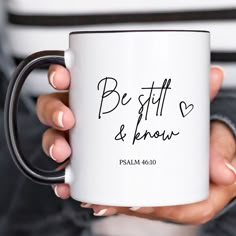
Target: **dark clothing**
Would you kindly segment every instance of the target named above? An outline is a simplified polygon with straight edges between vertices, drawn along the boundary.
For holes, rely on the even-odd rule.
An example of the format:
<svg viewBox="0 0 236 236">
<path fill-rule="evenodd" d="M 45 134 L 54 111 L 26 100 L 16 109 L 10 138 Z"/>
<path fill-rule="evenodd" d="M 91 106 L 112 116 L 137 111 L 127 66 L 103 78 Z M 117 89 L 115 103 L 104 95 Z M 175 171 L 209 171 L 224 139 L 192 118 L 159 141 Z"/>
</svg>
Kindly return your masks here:
<svg viewBox="0 0 236 236">
<path fill-rule="evenodd" d="M 202 227 L 201 228 L 199 234 L 199 236 L 235 236 L 236 234 L 236 228 L 235 224 L 236 214 L 236 205 L 234 200 L 233 206 L 228 210 L 228 211 L 217 218 L 209 222 Z"/>
</svg>

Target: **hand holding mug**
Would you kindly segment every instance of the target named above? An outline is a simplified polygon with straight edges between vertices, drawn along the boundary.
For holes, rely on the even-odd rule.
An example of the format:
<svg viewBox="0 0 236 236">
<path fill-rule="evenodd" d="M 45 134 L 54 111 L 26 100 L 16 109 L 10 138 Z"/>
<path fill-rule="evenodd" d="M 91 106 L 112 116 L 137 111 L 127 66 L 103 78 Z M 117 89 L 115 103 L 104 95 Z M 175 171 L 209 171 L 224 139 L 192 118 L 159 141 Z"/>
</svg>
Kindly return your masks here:
<svg viewBox="0 0 236 236">
<path fill-rule="evenodd" d="M 155 31 L 117 31 L 75 32 L 70 34 L 70 45 L 68 51 L 45 51 L 33 54 L 22 62 L 17 69 L 9 86 L 5 104 L 5 131 L 9 149 L 16 164 L 23 173 L 36 182 L 43 184 L 53 184 L 58 195 L 64 198 L 70 196 L 79 202 L 84 202 L 83 206 L 92 205 L 96 215 L 108 215 L 117 212 L 148 217 L 161 218 L 183 222 L 203 222 L 226 205 L 235 195 L 235 173 L 231 162 L 235 153 L 235 141 L 230 131 L 224 124 L 212 122 L 211 135 L 211 164 L 209 168 L 210 110 L 209 91 L 210 49 L 210 33 L 206 31 L 188 31 L 184 30 L 164 31 Z M 59 66 L 52 66 L 48 77 L 52 85 L 59 90 L 69 88 L 69 93 L 62 93 L 40 96 L 38 103 L 38 114 L 42 122 L 52 127 L 44 136 L 43 146 L 46 153 L 59 162 L 70 156 L 70 163 L 62 169 L 50 172 L 39 169 L 32 165 L 22 153 L 18 142 L 17 125 L 17 104 L 22 86 L 29 73 L 34 69 L 45 64 L 56 64 L 64 66 L 67 70 Z M 222 72 L 215 68 L 211 70 L 211 99 L 218 92 L 223 77 Z M 210 196 L 209 193 L 209 169 L 211 175 Z M 64 183 L 69 185 L 56 185 Z"/>
<path fill-rule="evenodd" d="M 94 209 L 95 214 L 101 215 L 111 215 L 117 213 L 121 213 L 146 218 L 167 220 L 184 223 L 196 224 L 200 224 L 210 220 L 221 210 L 223 209 L 232 198 L 236 196 L 236 185 L 234 184 L 236 180 L 236 174 L 232 166 L 236 162 L 235 155 L 236 147 L 235 140 L 233 135 L 227 126 L 220 122 L 214 121 L 211 125 L 211 140 L 210 149 L 211 153 L 210 160 L 210 193 L 208 199 L 201 202 L 187 205 L 149 208 L 145 207 L 135 208 L 124 208 L 89 204 L 85 203 L 80 204 L 85 207 L 90 207 Z M 75 118 L 68 106 L 68 92 L 64 93 L 59 93 L 43 95 L 38 98 L 37 109 L 38 116 L 42 123 L 52 127 L 44 133 L 42 145 L 44 150 L 47 155 L 59 163 L 64 162 L 71 154 L 71 149 L 68 140 L 68 131 L 75 125 Z M 60 66 L 52 65 L 49 71 L 49 81 L 52 86 L 59 90 L 65 90 L 69 88 L 70 82 L 70 74 L 66 69 Z M 211 67 L 210 90 L 210 98 L 213 99 L 217 94 L 223 79 L 223 72 L 217 67 Z M 57 196 L 63 199 L 70 197 L 70 187 L 66 184 L 62 184 L 53 186 Z M 61 111 L 64 116 L 59 116 Z"/>
</svg>

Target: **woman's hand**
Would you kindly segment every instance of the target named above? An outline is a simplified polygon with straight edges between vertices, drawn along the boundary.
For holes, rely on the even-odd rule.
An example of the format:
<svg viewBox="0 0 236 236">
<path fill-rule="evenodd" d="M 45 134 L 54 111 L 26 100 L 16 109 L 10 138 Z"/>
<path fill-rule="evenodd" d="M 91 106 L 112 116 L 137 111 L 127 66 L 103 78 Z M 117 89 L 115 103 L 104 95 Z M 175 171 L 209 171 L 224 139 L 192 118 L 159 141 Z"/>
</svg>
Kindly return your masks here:
<svg viewBox="0 0 236 236">
<path fill-rule="evenodd" d="M 236 156 L 236 146 L 235 139 L 230 129 L 224 124 L 215 120 L 211 125 L 210 156 L 210 194 L 207 200 L 197 203 L 184 205 L 165 207 L 145 207 L 135 208 L 115 207 L 96 205 L 92 205 L 85 203 L 80 204 L 83 207 L 90 207 L 94 209 L 95 215 L 102 216 L 118 213 L 153 219 L 170 221 L 193 224 L 201 224 L 210 220 L 232 200 L 236 195 Z M 68 140 L 68 131 L 75 125 L 75 119 L 72 112 L 68 107 L 68 92 L 63 93 L 58 93 L 40 96 L 37 105 L 37 113 L 39 118 L 42 123 L 51 127 L 47 130 L 43 136 L 43 148 L 46 154 L 59 163 L 65 161 L 71 154 L 71 149 Z M 52 86 L 59 90 L 63 90 L 68 89 L 70 82 L 70 76 L 68 71 L 61 66 L 53 65 L 49 71 L 49 81 Z M 221 86 L 224 76 L 222 70 L 217 67 L 211 67 L 211 100 L 215 97 Z M 70 196 L 70 190 L 68 185 L 64 184 L 54 186 L 55 194 L 64 200 Z"/>
</svg>

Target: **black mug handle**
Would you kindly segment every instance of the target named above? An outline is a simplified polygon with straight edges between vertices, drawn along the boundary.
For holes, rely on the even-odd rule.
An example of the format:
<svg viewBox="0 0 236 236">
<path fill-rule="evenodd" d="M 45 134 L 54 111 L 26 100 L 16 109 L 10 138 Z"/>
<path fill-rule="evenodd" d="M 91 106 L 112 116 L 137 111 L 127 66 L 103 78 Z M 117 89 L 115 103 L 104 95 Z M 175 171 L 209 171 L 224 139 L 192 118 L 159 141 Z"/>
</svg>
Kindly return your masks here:
<svg viewBox="0 0 236 236">
<path fill-rule="evenodd" d="M 17 68 L 9 84 L 5 101 L 4 114 L 4 120 L 5 134 L 9 150 L 14 161 L 17 166 L 22 172 L 26 176 L 32 180 L 41 184 L 51 185 L 52 184 L 65 183 L 65 170 L 53 171 L 45 171 L 35 167 L 31 164 L 23 154 L 18 142 L 17 123 L 17 114 L 19 99 L 20 92 L 25 81 L 29 74 L 35 69 L 41 66 L 44 66 L 52 64 L 57 64 L 61 65 L 65 67 L 64 51 L 42 51 L 31 55 L 21 62 Z"/>
</svg>

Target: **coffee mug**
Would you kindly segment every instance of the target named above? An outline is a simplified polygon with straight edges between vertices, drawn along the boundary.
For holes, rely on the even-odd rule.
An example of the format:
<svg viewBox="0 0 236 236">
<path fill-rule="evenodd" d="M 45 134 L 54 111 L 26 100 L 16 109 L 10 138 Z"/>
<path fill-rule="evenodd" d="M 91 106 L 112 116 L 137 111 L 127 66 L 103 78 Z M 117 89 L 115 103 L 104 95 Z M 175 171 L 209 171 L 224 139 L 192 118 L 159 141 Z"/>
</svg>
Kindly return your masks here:
<svg viewBox="0 0 236 236">
<path fill-rule="evenodd" d="M 28 177 L 34 181 L 43 184 L 69 183 L 72 197 L 78 201 L 95 204 L 118 206 L 166 206 L 192 203 L 207 199 L 209 190 L 209 109 L 210 32 L 206 31 L 166 30 L 139 31 L 104 31 L 72 32 L 69 37 L 69 49 L 65 51 L 44 51 L 33 54 L 24 60 L 17 68 L 9 86 L 5 104 L 5 131 L 8 145 L 12 156 L 19 169 Z M 71 77 L 71 83 L 69 91 L 69 105 L 75 115 L 76 123 L 70 132 L 70 141 L 72 152 L 69 165 L 63 170 L 48 172 L 35 167 L 27 159 L 22 152 L 17 139 L 17 106 L 20 92 L 26 78 L 33 69 L 47 64 L 57 64 L 65 66 L 69 70 Z"/>
</svg>

